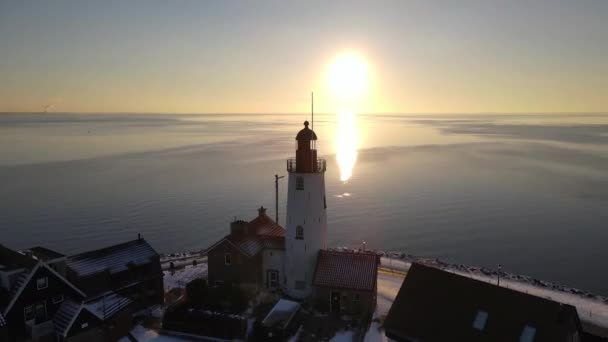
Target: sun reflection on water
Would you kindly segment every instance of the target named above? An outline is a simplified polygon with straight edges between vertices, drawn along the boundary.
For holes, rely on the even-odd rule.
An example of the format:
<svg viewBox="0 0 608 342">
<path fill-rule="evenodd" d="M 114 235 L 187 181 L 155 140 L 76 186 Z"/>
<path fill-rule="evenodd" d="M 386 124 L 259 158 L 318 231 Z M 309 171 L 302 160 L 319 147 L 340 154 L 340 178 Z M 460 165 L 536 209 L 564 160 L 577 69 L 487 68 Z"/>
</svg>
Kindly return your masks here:
<svg viewBox="0 0 608 342">
<path fill-rule="evenodd" d="M 336 158 L 340 171 L 340 180 L 344 182 L 348 181 L 352 177 L 353 169 L 356 163 L 357 157 L 358 140 L 356 118 L 355 112 L 339 112 L 337 116 L 336 147 Z"/>
</svg>

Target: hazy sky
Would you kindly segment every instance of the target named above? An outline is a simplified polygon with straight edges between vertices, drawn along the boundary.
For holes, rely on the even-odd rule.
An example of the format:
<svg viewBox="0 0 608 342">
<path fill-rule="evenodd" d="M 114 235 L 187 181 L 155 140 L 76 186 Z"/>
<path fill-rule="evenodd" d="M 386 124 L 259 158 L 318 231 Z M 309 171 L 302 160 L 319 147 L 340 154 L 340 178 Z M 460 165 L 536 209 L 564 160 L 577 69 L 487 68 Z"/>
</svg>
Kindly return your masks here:
<svg viewBox="0 0 608 342">
<path fill-rule="evenodd" d="M 323 74 L 333 57 L 345 51 L 356 51 L 367 60 L 370 72 L 369 92 L 357 110 L 361 112 L 608 112 L 608 1 L 487 1 L 303 1 L 298 3 L 283 1 L 17 1 L 0 0 L 0 111 L 40 111 L 48 105 L 51 111 L 124 112 L 305 112 L 309 110 L 309 92 L 314 89 L 318 111 L 335 111 Z"/>
</svg>

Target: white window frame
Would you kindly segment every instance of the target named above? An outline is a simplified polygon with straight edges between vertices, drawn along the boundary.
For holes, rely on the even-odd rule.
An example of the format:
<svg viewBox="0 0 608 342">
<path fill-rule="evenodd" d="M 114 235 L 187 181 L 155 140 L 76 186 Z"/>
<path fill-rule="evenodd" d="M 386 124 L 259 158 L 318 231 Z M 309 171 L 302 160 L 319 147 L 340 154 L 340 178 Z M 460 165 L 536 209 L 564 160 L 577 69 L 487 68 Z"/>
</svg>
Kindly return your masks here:
<svg viewBox="0 0 608 342">
<path fill-rule="evenodd" d="M 37 278 L 36 281 L 37 290 L 42 290 L 48 288 L 48 277 L 40 277 L 42 278 Z M 43 281 L 44 281 L 44 285 L 42 287 L 40 283 L 42 281 Z"/>
<path fill-rule="evenodd" d="M 232 258 L 231 253 L 225 253 L 224 258 L 224 262 L 226 266 L 231 266 L 232 264 Z"/>
<path fill-rule="evenodd" d="M 52 298 L 52 303 L 54 304 L 58 304 L 63 302 L 64 300 L 64 299 L 63 295 L 57 295 L 53 297 Z"/>
</svg>

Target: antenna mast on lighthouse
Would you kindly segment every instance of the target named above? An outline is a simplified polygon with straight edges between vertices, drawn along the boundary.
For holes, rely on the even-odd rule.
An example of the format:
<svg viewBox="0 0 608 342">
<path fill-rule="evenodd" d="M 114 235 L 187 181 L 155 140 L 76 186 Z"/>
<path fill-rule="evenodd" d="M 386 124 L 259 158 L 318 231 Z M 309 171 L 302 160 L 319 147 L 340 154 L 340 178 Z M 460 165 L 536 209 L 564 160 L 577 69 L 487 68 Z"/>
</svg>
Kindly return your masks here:
<svg viewBox="0 0 608 342">
<path fill-rule="evenodd" d="M 311 126 L 312 126 L 311 128 L 314 132 L 314 92 L 311 92 Z"/>
</svg>

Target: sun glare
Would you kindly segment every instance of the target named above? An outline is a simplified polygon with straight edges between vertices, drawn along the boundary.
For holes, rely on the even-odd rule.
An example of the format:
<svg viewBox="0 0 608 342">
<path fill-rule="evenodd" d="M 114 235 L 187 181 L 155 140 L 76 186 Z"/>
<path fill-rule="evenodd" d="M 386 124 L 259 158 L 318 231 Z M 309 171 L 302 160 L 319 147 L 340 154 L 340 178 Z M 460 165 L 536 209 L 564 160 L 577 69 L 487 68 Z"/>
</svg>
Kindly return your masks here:
<svg viewBox="0 0 608 342">
<path fill-rule="evenodd" d="M 338 100 L 345 101 L 350 101 L 355 100 L 366 92 L 368 87 L 368 68 L 367 63 L 363 57 L 356 53 L 349 52 L 336 56 L 329 66 L 327 74 L 327 82 L 332 93 Z"/>
</svg>

